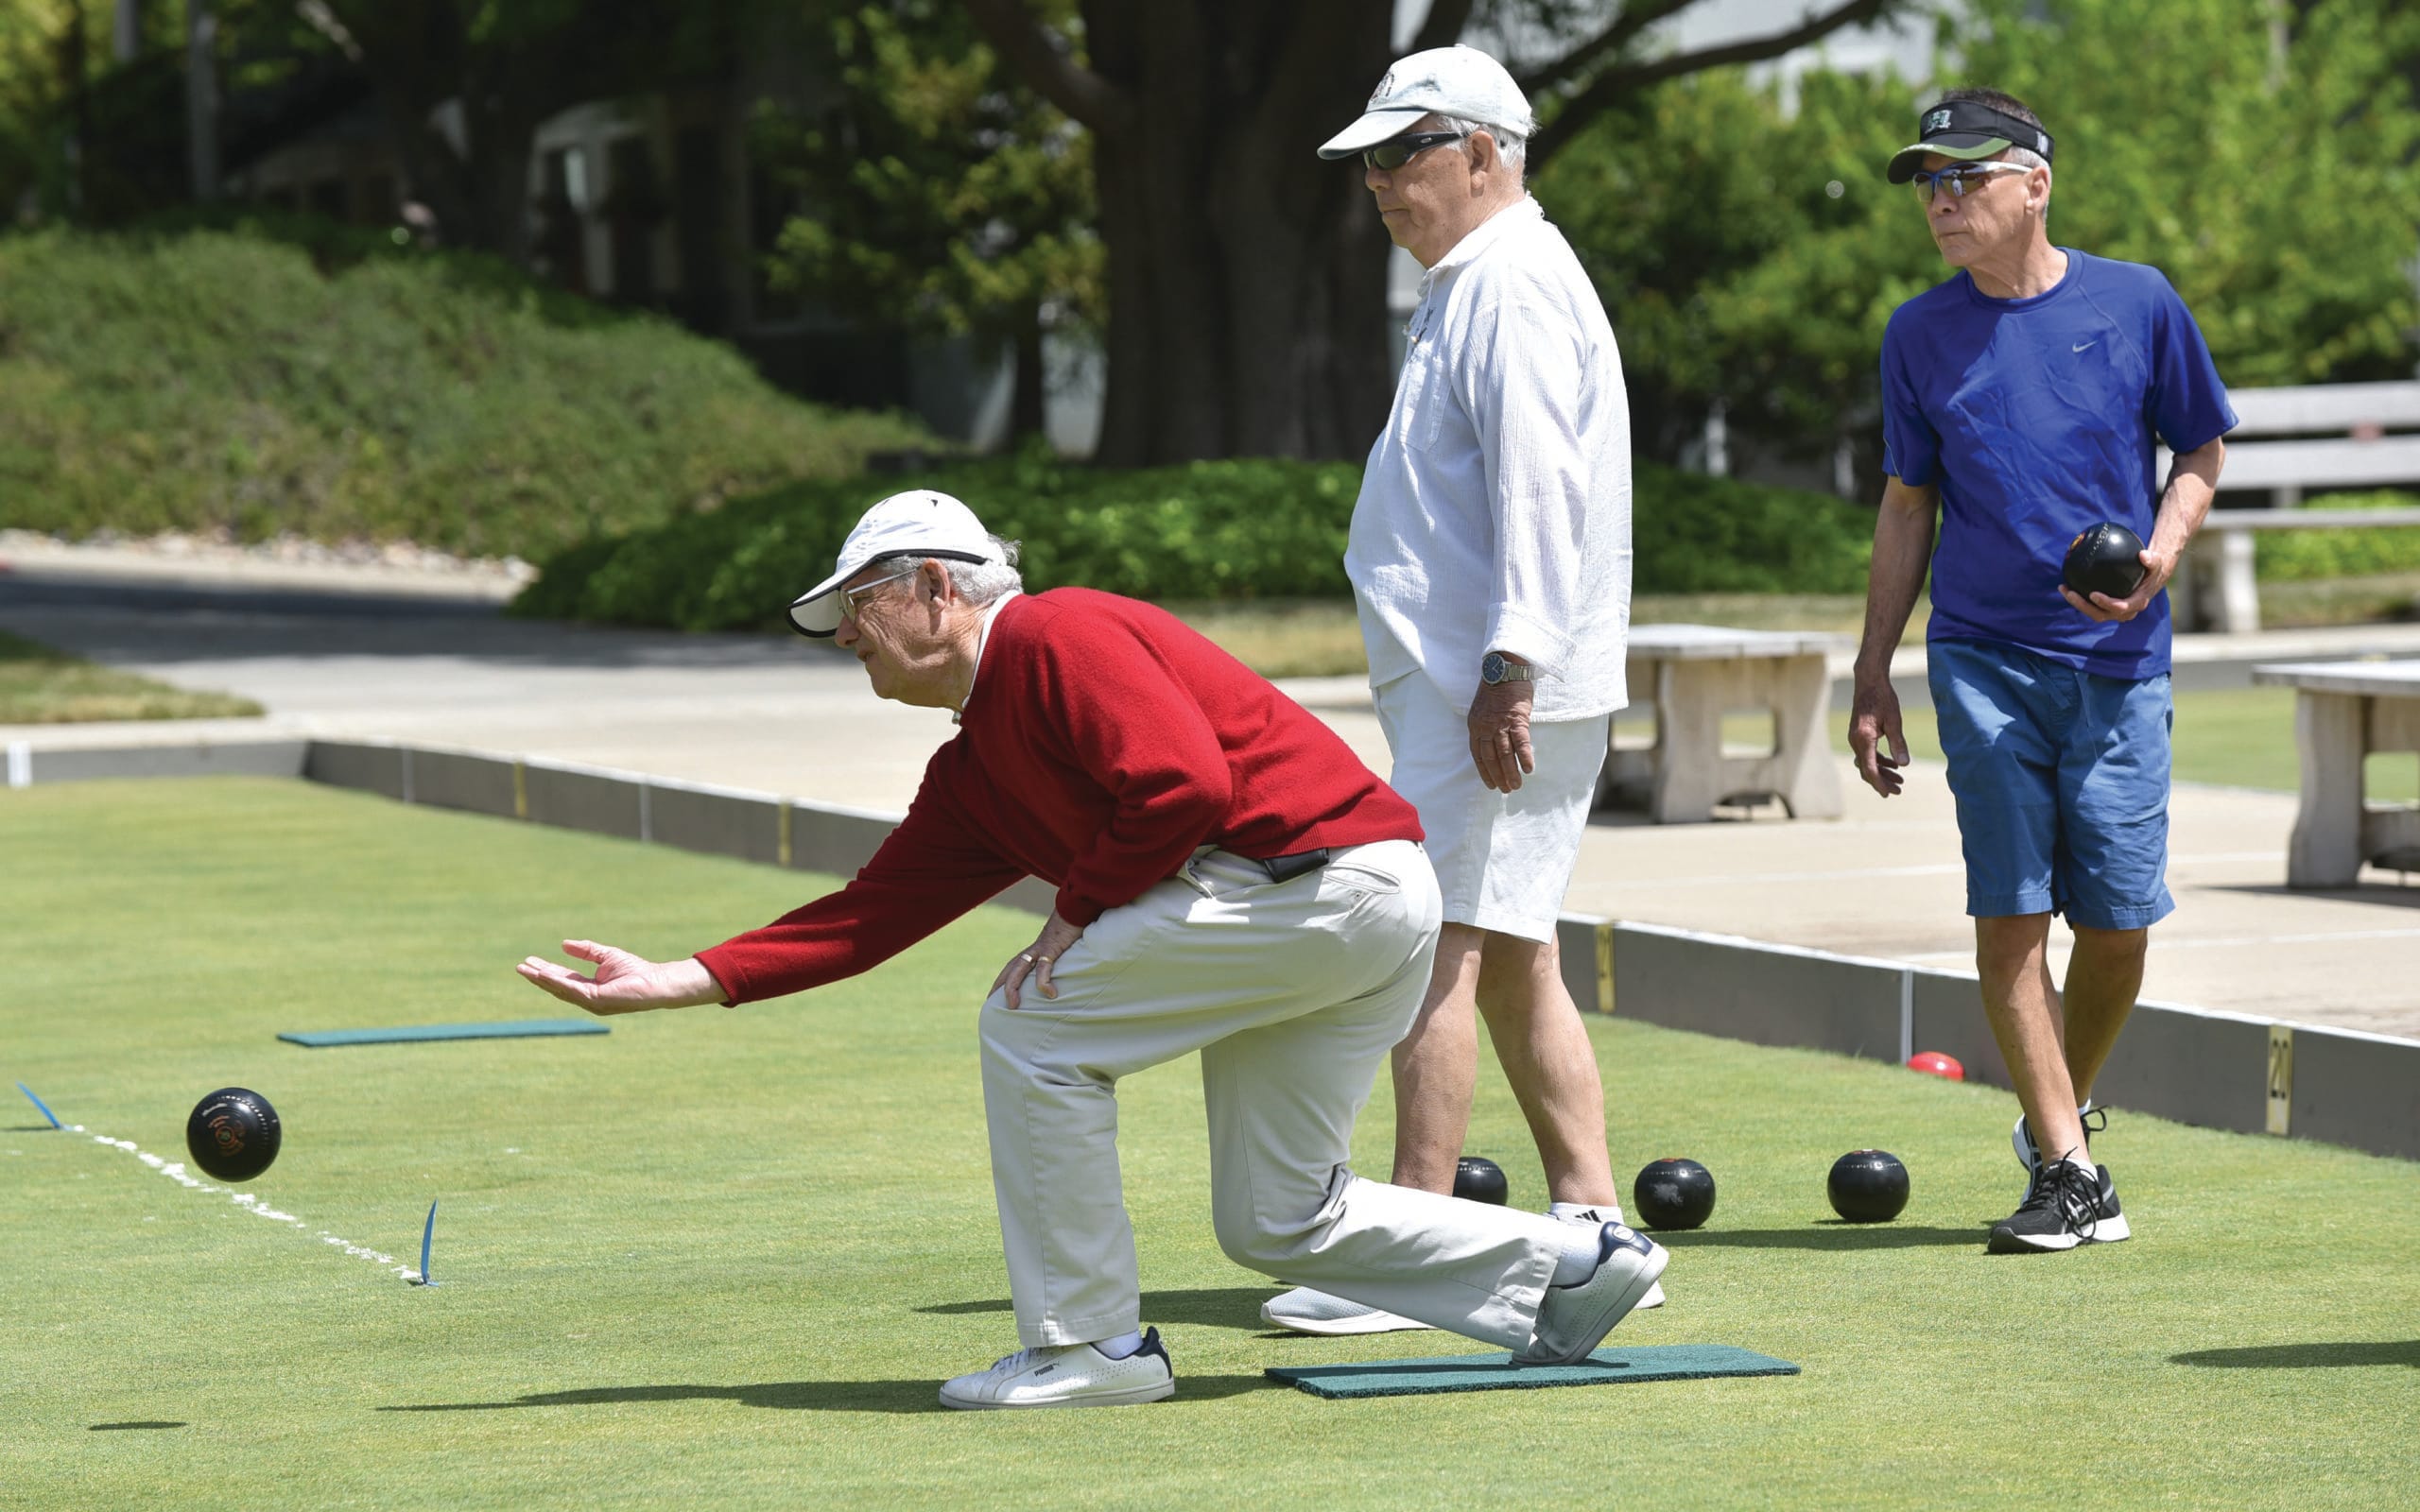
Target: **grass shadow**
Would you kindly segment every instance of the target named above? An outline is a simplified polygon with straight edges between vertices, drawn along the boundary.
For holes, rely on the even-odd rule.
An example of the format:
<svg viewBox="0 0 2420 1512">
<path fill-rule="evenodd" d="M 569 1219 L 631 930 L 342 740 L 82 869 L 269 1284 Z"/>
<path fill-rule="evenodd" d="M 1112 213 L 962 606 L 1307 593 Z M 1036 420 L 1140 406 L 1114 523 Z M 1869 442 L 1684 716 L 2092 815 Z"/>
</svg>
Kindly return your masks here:
<svg viewBox="0 0 2420 1512">
<path fill-rule="evenodd" d="M 2321 1342 L 2218 1349 L 2184 1352 L 2169 1357 L 2171 1364 L 2218 1368 L 2297 1368 L 2393 1366 L 2420 1368 L 2420 1340 L 2363 1342 Z"/>
<path fill-rule="evenodd" d="M 1266 1287 L 1201 1288 L 1145 1293 L 1142 1313 L 1147 1325 L 1172 1324 L 1253 1331 L 1262 1328 L 1258 1308 L 1274 1292 Z M 934 1304 L 914 1309 L 922 1314 L 950 1315 L 1011 1313 L 1012 1304 L 1007 1297 Z"/>
<path fill-rule="evenodd" d="M 1853 1224 L 1838 1220 L 1824 1220 L 1803 1228 L 1762 1229 L 1705 1229 L 1672 1232 L 1649 1230 L 1658 1243 L 1675 1250 L 1698 1247 L 1791 1248 L 1840 1251 L 1943 1246 L 1979 1246 L 1987 1235 L 1987 1225 L 1959 1228 L 1891 1224 Z"/>
<path fill-rule="evenodd" d="M 765 1383 L 734 1385 L 679 1384 L 596 1387 L 527 1394 L 510 1400 L 386 1405 L 374 1410 L 390 1413 L 448 1413 L 726 1400 L 752 1407 L 776 1410 L 901 1414 L 936 1414 L 953 1411 L 939 1402 L 937 1379 Z M 1261 1390 L 1282 1389 L 1282 1384 L 1259 1374 L 1242 1375 L 1179 1375 L 1176 1400 L 1214 1400 Z M 164 1424 L 123 1424 L 118 1427 L 173 1426 Z"/>
<path fill-rule="evenodd" d="M 175 1429 L 189 1426 L 187 1422 L 180 1420 L 137 1420 L 131 1421 L 98 1423 L 88 1425 L 88 1431 L 136 1431 Z"/>
</svg>

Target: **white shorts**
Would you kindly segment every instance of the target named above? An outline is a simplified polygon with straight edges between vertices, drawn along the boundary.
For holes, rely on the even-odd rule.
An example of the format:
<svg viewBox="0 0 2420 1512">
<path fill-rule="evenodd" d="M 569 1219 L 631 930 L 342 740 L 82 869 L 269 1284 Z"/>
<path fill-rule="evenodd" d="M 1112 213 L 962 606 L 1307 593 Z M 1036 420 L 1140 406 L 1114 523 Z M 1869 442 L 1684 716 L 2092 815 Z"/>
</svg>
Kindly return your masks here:
<svg viewBox="0 0 2420 1512">
<path fill-rule="evenodd" d="M 1394 761 L 1389 783 L 1417 809 L 1443 897 L 1444 920 L 1543 942 L 1550 939 L 1573 869 L 1610 737 L 1609 716 L 1532 725 L 1530 732 L 1535 767 L 1513 794 L 1499 794 L 1483 785 L 1470 752 L 1466 715 L 1453 707 L 1428 677 L 1415 672 L 1373 690 L 1376 713 Z"/>
</svg>

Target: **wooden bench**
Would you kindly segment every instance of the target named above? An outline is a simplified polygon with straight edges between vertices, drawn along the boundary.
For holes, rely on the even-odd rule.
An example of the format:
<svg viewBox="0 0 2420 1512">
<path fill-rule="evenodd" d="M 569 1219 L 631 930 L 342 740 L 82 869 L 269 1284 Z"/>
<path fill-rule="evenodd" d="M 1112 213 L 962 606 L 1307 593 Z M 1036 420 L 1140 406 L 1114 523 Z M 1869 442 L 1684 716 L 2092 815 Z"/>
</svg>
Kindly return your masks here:
<svg viewBox="0 0 2420 1512">
<path fill-rule="evenodd" d="M 1617 798 L 1641 799 L 1657 823 L 1707 821 L 1728 799 L 1777 797 L 1794 818 L 1836 818 L 1843 812 L 1841 783 L 1829 751 L 1828 713 L 1832 684 L 1826 659 L 1839 638 L 1815 632 L 1769 632 L 1685 624 L 1633 626 L 1628 644 L 1627 673 L 1632 704 L 1652 706 L 1657 730 L 1652 747 L 1611 746 L 1597 797 L 1599 806 Z M 1742 756 L 1725 753 L 1721 726 L 1726 713 L 1746 710 L 1770 712 L 1775 734 L 1771 751 Z"/>
<path fill-rule="evenodd" d="M 2271 495 L 2268 508 L 2214 508 L 2169 587 L 2176 627 L 2250 634 L 2260 627 L 2254 539 L 2260 529 L 2420 526 L 2420 508 L 2375 510 L 2300 509 L 2304 490 L 2420 483 L 2420 436 L 2389 433 L 2420 430 L 2420 382 L 2389 382 L 2234 390 L 2229 396 L 2241 423 L 2226 437 L 2226 457 L 2220 480 L 2221 491 L 2265 490 Z M 2160 449 L 2157 476 L 2165 482 L 2172 455 Z"/>
<path fill-rule="evenodd" d="M 2264 664 L 2254 668 L 2255 682 L 2297 689 L 2296 730 L 2300 756 L 2300 802 L 2289 850 L 2287 885 L 2296 887 L 2337 887 L 2354 885 L 2364 863 L 2403 871 L 2420 870 L 2420 807 L 2369 804 L 2363 790 L 2364 758 L 2375 752 L 2420 752 L 2420 661 Z"/>
</svg>

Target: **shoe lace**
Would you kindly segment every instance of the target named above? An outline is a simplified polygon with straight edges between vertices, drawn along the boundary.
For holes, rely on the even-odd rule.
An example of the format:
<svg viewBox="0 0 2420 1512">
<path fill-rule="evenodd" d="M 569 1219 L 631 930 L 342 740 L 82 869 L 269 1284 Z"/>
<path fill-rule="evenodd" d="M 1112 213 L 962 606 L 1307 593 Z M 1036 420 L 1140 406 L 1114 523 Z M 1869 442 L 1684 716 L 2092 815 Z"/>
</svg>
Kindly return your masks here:
<svg viewBox="0 0 2420 1512">
<path fill-rule="evenodd" d="M 2107 1126 L 2108 1113 L 2107 1108 L 2096 1106 L 2079 1112 L 2079 1123 L 2088 1141 L 2090 1136 L 2104 1132 Z"/>
<path fill-rule="evenodd" d="M 2097 1173 L 2073 1161 L 2064 1160 L 2037 1168 L 2018 1211 L 2054 1211 L 2066 1226 L 2088 1240 L 2094 1235 L 2100 1211 L 2100 1192 Z"/>
</svg>

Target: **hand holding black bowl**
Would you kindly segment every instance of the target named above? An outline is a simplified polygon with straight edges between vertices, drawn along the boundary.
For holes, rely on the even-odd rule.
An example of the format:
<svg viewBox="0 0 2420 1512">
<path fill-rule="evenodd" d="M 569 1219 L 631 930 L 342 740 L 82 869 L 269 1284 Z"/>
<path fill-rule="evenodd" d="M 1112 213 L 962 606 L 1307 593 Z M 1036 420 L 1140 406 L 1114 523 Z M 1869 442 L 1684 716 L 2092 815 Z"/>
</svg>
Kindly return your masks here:
<svg viewBox="0 0 2420 1512">
<path fill-rule="evenodd" d="M 2104 521 L 2075 536 L 2064 560 L 2062 579 L 2067 588 L 2088 602 L 2096 592 L 2113 600 L 2126 600 L 2138 589 L 2149 571 L 2139 558 L 2145 545 L 2140 538 L 2124 524 Z"/>
</svg>

